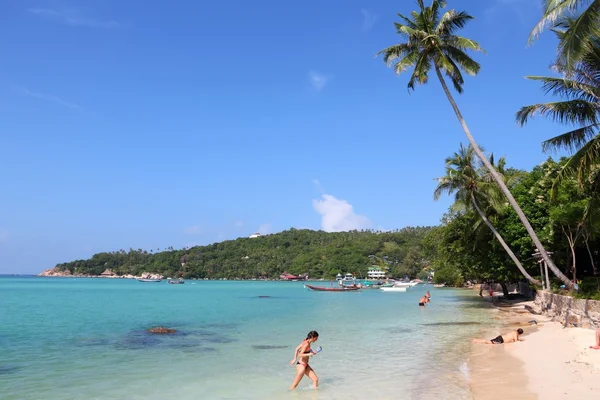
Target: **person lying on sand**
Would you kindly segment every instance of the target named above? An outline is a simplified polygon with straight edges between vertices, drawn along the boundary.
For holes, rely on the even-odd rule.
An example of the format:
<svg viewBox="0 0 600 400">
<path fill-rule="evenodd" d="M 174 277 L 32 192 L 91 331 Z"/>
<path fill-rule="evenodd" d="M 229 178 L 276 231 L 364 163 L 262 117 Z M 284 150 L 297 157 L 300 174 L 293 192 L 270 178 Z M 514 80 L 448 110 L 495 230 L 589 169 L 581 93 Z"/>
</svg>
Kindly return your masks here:
<svg viewBox="0 0 600 400">
<path fill-rule="evenodd" d="M 478 339 L 473 339 L 472 343 L 479 344 L 499 344 L 515 342 L 520 341 L 524 341 L 524 339 L 518 337 L 523 334 L 523 330 L 520 328 L 507 334 L 503 336 L 501 335 L 495 338 L 490 340 Z"/>
<path fill-rule="evenodd" d="M 600 329 L 599 329 L 597 330 L 596 331 L 596 345 L 594 346 L 590 346 L 590 348 L 595 349 L 600 349 Z"/>
</svg>

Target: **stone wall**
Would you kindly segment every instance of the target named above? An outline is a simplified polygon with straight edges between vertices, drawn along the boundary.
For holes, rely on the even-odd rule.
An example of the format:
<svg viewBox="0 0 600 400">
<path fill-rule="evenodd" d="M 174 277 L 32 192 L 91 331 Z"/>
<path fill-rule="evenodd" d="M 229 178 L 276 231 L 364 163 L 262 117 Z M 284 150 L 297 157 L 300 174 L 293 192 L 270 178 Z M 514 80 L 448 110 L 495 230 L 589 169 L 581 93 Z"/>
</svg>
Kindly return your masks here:
<svg viewBox="0 0 600 400">
<path fill-rule="evenodd" d="M 552 320 L 560 322 L 566 326 L 573 326 L 587 328 L 600 328 L 600 301 L 579 299 L 575 299 L 569 296 L 558 295 L 546 292 L 538 291 L 535 297 L 535 305 L 541 309 L 541 313 L 552 318 Z"/>
</svg>

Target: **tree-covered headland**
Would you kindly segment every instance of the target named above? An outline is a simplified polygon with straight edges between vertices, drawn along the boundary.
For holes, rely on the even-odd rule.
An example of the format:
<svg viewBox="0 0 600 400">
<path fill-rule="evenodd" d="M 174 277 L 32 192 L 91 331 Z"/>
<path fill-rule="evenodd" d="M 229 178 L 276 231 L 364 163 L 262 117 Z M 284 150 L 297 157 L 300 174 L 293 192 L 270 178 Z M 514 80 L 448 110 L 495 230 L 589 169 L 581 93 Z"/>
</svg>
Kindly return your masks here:
<svg viewBox="0 0 600 400">
<path fill-rule="evenodd" d="M 207 245 L 177 250 L 172 248 L 157 252 L 138 249 L 121 250 L 95 254 L 92 258 L 59 264 L 55 267 L 61 271 L 68 271 L 74 274 L 99 275 L 108 268 L 118 275 L 139 275 L 144 272 L 160 273 L 165 276 L 204 279 L 243 279 L 278 278 L 284 271 L 295 275 L 305 274 L 314 279 L 332 279 L 339 273 L 354 273 L 360 277 L 365 277 L 369 266 L 376 265 L 386 268 L 393 277 L 418 276 L 426 265 L 422 255 L 421 243 L 432 227 L 409 227 L 400 230 L 388 232 L 358 231 L 331 233 L 320 231 L 292 229 L 278 233 L 251 238 L 240 238 Z"/>
</svg>

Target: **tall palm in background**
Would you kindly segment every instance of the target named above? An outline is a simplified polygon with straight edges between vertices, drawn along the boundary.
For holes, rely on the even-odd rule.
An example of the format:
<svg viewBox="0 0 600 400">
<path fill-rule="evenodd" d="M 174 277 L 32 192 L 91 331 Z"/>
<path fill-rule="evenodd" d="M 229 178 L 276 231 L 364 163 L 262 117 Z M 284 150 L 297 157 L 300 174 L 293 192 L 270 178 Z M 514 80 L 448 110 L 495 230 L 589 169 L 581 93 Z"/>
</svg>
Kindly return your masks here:
<svg viewBox="0 0 600 400">
<path fill-rule="evenodd" d="M 404 42 L 386 48 L 378 53 L 388 65 L 393 65 L 396 73 L 400 74 L 413 66 L 413 70 L 407 88 L 414 90 L 416 84 L 427 84 L 430 70 L 434 69 L 445 93 L 474 151 L 497 183 L 524 225 L 533 242 L 554 274 L 562 280 L 568 288 L 573 288 L 573 283 L 555 266 L 526 217 L 500 176 L 476 143 L 444 79 L 444 74 L 449 78 L 458 93 L 462 93 L 464 81 L 462 72 L 475 76 L 481 67 L 465 51 L 483 51 L 479 44 L 473 40 L 456 35 L 457 31 L 465 26 L 473 17 L 463 11 L 448 10 L 442 16 L 439 11 L 447 5 L 444 1 L 432 0 L 431 6 L 425 8 L 423 0 L 417 0 L 420 9 L 411 13 L 411 18 L 398 14 L 402 22 L 394 24 L 398 34 L 403 38 Z"/>
<path fill-rule="evenodd" d="M 600 37 L 600 0 L 543 0 L 543 15 L 541 19 L 530 34 L 529 42 L 534 41 L 546 27 L 553 27 L 561 24 L 566 18 L 571 21 L 566 29 L 558 47 L 556 64 L 560 65 L 563 69 L 569 73 L 575 70 L 577 64 L 581 59 L 583 55 L 589 47 L 591 41 Z"/>
<path fill-rule="evenodd" d="M 437 179 L 438 184 L 434 192 L 434 199 L 438 200 L 442 194 L 455 194 L 455 202 L 460 203 L 469 208 L 472 206 L 477 212 L 483 221 L 489 228 L 509 256 L 513 261 L 521 273 L 530 283 L 537 285 L 542 285 L 539 281 L 529 275 L 516 256 L 493 225 L 480 206 L 481 202 L 488 202 L 492 203 L 498 201 L 498 186 L 488 179 L 488 173 L 487 169 L 477 166 L 474 158 L 474 150 L 472 146 L 465 147 L 461 143 L 459 151 L 446 159 L 446 175 Z M 499 166 L 503 168 L 505 163 L 502 158 L 499 162 Z"/>
</svg>

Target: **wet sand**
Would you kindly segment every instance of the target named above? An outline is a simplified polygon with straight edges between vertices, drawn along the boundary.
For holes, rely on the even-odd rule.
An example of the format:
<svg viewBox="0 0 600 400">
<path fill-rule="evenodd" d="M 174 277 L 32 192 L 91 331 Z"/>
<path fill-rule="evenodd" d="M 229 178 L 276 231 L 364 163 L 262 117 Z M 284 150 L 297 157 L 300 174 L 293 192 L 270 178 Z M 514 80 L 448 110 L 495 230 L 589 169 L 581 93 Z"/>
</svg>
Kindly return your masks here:
<svg viewBox="0 0 600 400">
<path fill-rule="evenodd" d="M 499 306 L 490 323 L 490 328 L 481 334 L 488 339 L 521 327 L 524 331 L 523 342 L 495 345 L 472 344 L 468 365 L 470 373 L 470 389 L 475 400 L 515 399 L 562 399 L 575 398 L 579 400 L 598 399 L 600 391 L 600 350 L 593 350 L 588 347 L 594 343 L 595 330 L 576 328 L 564 328 L 560 323 L 552 322 L 546 317 L 530 314 L 523 307 L 524 303 Z M 538 324 L 528 324 L 532 320 L 536 320 Z"/>
</svg>

